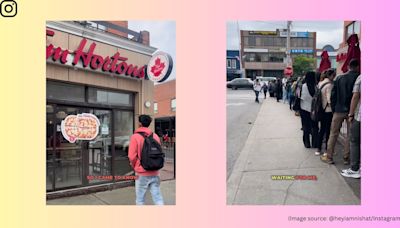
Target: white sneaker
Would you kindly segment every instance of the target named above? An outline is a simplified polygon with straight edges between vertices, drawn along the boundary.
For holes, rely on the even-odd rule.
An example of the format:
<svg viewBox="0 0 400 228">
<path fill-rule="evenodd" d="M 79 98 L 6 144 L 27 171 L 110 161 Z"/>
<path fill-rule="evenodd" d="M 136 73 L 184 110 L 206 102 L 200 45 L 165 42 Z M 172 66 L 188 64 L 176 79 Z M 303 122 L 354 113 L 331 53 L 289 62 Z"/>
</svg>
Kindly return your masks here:
<svg viewBox="0 0 400 228">
<path fill-rule="evenodd" d="M 320 154 L 320 151 L 316 151 L 315 154 L 316 156 L 320 156 L 321 152 Z"/>
<path fill-rule="evenodd" d="M 342 170 L 341 175 L 345 177 L 349 177 L 357 179 L 361 178 L 361 174 L 360 170 L 356 171 L 354 171 L 350 168 L 344 170 Z"/>
</svg>

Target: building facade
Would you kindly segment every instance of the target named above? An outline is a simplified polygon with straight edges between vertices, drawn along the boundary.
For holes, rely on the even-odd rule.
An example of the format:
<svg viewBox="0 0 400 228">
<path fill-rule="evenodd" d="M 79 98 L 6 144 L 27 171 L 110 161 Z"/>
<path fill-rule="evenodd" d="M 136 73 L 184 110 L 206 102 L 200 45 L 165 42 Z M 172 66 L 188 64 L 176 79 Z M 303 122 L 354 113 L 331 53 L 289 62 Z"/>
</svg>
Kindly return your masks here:
<svg viewBox="0 0 400 228">
<path fill-rule="evenodd" d="M 246 78 L 251 78 L 253 79 L 259 76 L 268 77 L 282 77 L 285 69 L 287 66 L 286 54 L 287 34 L 287 30 L 278 30 L 274 31 L 248 31 L 240 30 L 241 40 L 242 65 Z M 315 58 L 316 54 L 316 32 L 290 32 L 290 52 L 292 60 L 297 56 L 302 55 Z"/>
<path fill-rule="evenodd" d="M 147 114 L 154 117 L 153 104 L 154 82 L 146 79 L 146 67 L 156 49 L 148 45 L 150 41 L 148 32 L 136 32 L 128 30 L 126 22 L 63 22 L 47 21 L 46 26 L 46 158 L 46 189 L 48 197 L 60 190 L 78 189 L 85 191 L 120 182 L 127 182 L 127 178 L 132 171 L 127 155 L 130 136 L 138 125 L 138 115 Z"/>
<path fill-rule="evenodd" d="M 164 83 L 159 84 L 155 85 L 154 96 L 154 102 L 155 124 L 155 131 L 160 137 L 167 135 L 169 139 L 169 142 L 175 142 L 175 128 L 176 106 L 176 80 L 172 80 Z"/>
<path fill-rule="evenodd" d="M 229 81 L 235 78 L 238 78 L 242 76 L 241 74 L 240 59 L 239 50 L 227 50 L 227 55 L 226 59 L 227 63 L 226 67 L 227 77 L 227 81 Z"/>
</svg>

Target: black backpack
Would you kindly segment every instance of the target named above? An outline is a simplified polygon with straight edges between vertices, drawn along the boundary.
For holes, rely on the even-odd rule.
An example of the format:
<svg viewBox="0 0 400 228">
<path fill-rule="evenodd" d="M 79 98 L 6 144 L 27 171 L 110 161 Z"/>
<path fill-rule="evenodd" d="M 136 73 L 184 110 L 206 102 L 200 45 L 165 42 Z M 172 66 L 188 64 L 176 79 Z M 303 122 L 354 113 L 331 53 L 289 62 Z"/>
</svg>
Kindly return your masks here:
<svg viewBox="0 0 400 228">
<path fill-rule="evenodd" d="M 152 171 L 161 169 L 164 165 L 164 159 L 165 155 L 163 151 L 162 150 L 161 146 L 153 137 L 153 133 L 150 135 L 146 137 L 147 136 L 143 133 L 141 132 L 137 133 L 140 134 L 144 139 L 141 155 L 141 157 L 140 161 L 141 165 L 145 170 Z"/>
<path fill-rule="evenodd" d="M 327 107 L 323 107 L 322 100 L 322 90 L 326 85 L 331 83 L 332 82 L 327 82 L 320 87 L 322 88 L 317 89 L 312 99 L 311 112 L 311 119 L 314 121 L 320 121 L 324 112 Z"/>
</svg>

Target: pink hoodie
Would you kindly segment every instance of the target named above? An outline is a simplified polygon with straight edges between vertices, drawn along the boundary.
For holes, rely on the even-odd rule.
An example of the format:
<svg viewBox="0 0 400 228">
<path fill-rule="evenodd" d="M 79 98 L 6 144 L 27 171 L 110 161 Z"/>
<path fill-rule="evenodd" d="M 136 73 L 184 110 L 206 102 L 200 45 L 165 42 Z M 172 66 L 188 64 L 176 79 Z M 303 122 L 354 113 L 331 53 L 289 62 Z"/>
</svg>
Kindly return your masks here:
<svg viewBox="0 0 400 228">
<path fill-rule="evenodd" d="M 135 132 L 130 138 L 130 142 L 128 156 L 132 167 L 134 167 L 135 174 L 141 176 L 155 176 L 159 175 L 159 171 L 147 171 L 140 165 L 141 151 L 143 146 L 144 140 L 143 136 L 136 134 L 135 133 L 142 132 L 147 136 L 149 136 L 152 132 L 149 128 L 141 127 L 135 131 Z M 153 134 L 153 138 L 158 142 L 160 143 L 160 140 L 157 134 Z"/>
</svg>

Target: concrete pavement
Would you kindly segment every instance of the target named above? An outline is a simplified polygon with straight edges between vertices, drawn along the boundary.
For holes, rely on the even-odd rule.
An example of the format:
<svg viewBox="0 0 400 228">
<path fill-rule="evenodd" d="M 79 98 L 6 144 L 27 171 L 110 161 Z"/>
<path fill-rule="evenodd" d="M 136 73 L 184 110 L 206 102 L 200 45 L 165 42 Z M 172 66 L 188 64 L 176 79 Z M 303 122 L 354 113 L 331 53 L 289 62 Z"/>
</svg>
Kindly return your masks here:
<svg viewBox="0 0 400 228">
<path fill-rule="evenodd" d="M 269 205 L 359 205 L 361 201 L 354 193 L 334 165 L 329 165 L 321 162 L 319 156 L 314 155 L 315 149 L 306 149 L 303 144 L 300 118 L 295 116 L 289 109 L 287 104 L 277 103 L 275 99 L 267 98 L 263 103 L 245 144 L 237 160 L 227 183 L 227 204 L 239 204 L 250 205 L 254 204 Z M 315 175 L 318 180 L 272 180 L 270 175 Z"/>
<path fill-rule="evenodd" d="M 255 95 L 253 90 L 245 89 L 247 90 L 235 90 L 227 89 L 227 99 L 226 103 L 227 119 L 227 179 L 229 178 L 230 174 L 235 163 L 241 151 L 245 144 L 250 131 L 260 109 L 261 105 L 255 102 Z"/>
<path fill-rule="evenodd" d="M 60 198 L 52 200 L 47 200 L 47 205 L 135 205 L 135 190 L 133 185 L 129 187 L 121 188 L 108 191 L 99 192 L 90 194 L 77 196 Z M 175 183 L 175 179 L 170 181 L 162 181 L 160 187 L 161 185 L 161 190 L 164 200 L 164 205 L 175 205 L 175 192 L 176 188 Z M 153 205 L 151 195 L 148 190 L 146 194 L 146 205 Z"/>
</svg>

